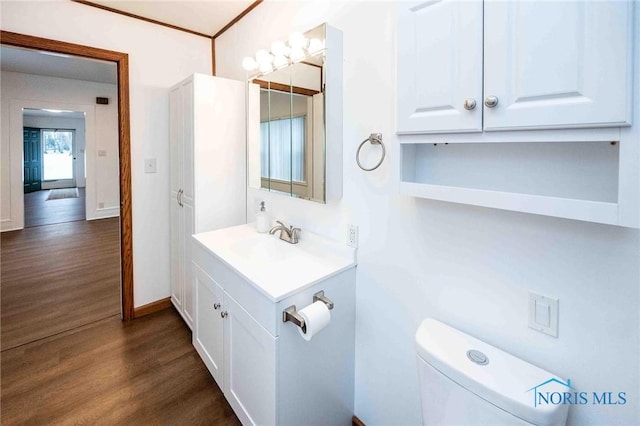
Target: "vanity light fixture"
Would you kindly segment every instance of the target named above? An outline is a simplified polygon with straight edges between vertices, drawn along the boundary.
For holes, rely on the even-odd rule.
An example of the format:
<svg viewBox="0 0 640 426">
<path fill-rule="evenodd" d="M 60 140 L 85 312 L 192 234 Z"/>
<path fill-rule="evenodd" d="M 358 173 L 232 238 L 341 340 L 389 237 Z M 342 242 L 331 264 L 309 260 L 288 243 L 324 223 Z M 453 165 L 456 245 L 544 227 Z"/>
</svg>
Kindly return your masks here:
<svg viewBox="0 0 640 426">
<path fill-rule="evenodd" d="M 263 62 L 259 64 L 259 70 L 262 74 L 266 74 L 272 72 L 273 70 L 273 65 L 269 62 Z"/>
<path fill-rule="evenodd" d="M 289 61 L 285 55 L 278 55 L 274 57 L 273 65 L 275 69 L 280 69 L 285 67 L 289 65 Z"/>
<path fill-rule="evenodd" d="M 259 65 L 256 60 L 252 57 L 245 57 L 242 62 L 242 64 L 243 68 L 247 71 L 253 71 L 257 69 Z"/>
<path fill-rule="evenodd" d="M 273 42 L 271 46 L 271 51 L 275 57 L 282 56 L 288 56 L 291 49 L 283 42 L 278 40 L 278 41 Z"/>
<path fill-rule="evenodd" d="M 271 53 L 264 49 L 261 49 L 257 51 L 255 56 L 258 63 L 261 65 L 265 63 L 272 63 L 273 61 L 273 57 L 274 57 Z"/>
<path fill-rule="evenodd" d="M 315 55 L 319 53 L 323 50 L 325 46 L 323 41 L 317 38 L 313 38 L 309 40 L 309 45 L 307 49 L 310 55 L 314 56 Z"/>
<path fill-rule="evenodd" d="M 266 74 L 275 70 L 285 67 L 290 64 L 299 62 L 305 59 L 307 55 L 314 56 L 324 51 L 325 47 L 323 40 L 316 38 L 309 39 L 299 32 L 294 32 L 289 37 L 287 43 L 277 40 L 272 43 L 270 51 L 265 49 L 261 49 L 256 52 L 255 57 L 245 57 L 242 62 L 242 67 L 249 72 L 257 70 L 262 74 Z"/>
<path fill-rule="evenodd" d="M 295 33 L 290 34 L 288 42 L 290 47 L 293 49 L 299 48 L 302 49 L 308 47 L 309 41 L 304 35 L 298 32 L 293 32 Z"/>
<path fill-rule="evenodd" d="M 303 49 L 301 48 L 297 48 L 297 47 L 291 49 L 290 57 L 291 61 L 295 63 L 298 62 L 302 61 L 305 57 L 305 53 Z"/>
</svg>

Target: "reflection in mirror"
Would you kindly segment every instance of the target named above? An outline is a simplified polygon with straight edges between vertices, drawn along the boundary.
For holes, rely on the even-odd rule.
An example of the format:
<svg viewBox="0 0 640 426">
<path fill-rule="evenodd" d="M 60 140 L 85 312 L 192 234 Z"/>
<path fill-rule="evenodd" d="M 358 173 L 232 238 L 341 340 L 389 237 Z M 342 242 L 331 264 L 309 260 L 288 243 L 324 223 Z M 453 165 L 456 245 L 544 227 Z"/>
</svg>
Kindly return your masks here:
<svg viewBox="0 0 640 426">
<path fill-rule="evenodd" d="M 325 104 L 324 99 L 325 57 L 325 24 L 301 35 L 305 49 L 295 47 L 296 43 L 290 40 L 286 62 L 275 53 L 268 59 L 262 52 L 254 64 L 263 71 L 257 76 L 249 79 L 248 130 L 249 180 L 250 186 L 318 202 L 325 202 Z M 274 42 L 273 53 L 280 52 Z M 273 71 L 275 64 L 285 65 Z M 265 65 L 265 60 L 271 62 Z"/>
</svg>

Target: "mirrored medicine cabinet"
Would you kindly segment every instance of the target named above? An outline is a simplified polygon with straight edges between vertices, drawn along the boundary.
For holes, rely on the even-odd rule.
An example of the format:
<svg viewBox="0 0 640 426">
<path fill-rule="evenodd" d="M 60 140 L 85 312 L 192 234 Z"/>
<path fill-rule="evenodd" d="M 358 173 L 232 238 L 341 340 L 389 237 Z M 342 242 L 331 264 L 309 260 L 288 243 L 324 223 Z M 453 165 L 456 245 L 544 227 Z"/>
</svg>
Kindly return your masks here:
<svg viewBox="0 0 640 426">
<path fill-rule="evenodd" d="M 259 51 L 255 58 L 245 58 L 258 69 L 248 74 L 247 130 L 249 186 L 288 196 L 322 203 L 342 197 L 342 32 L 323 24 L 302 34 L 292 34 L 287 44 L 278 41 L 273 44 L 270 52 Z"/>
</svg>

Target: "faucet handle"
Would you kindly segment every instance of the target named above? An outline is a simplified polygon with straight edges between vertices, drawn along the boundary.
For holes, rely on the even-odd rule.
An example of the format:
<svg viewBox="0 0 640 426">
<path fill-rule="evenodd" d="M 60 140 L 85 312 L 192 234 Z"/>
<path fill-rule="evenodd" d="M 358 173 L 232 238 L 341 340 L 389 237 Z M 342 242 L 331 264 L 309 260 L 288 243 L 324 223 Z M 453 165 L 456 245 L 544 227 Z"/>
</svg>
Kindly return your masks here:
<svg viewBox="0 0 640 426">
<path fill-rule="evenodd" d="M 298 243 L 299 237 L 301 230 L 300 228 L 294 228 L 293 225 L 290 229 L 290 234 L 291 242 L 294 244 Z"/>
</svg>

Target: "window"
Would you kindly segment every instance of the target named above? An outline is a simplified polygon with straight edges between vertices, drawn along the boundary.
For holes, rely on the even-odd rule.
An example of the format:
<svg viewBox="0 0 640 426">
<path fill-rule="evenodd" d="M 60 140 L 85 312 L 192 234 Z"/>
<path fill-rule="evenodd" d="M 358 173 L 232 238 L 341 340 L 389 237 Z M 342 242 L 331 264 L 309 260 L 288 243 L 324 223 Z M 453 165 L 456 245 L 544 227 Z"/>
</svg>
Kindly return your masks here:
<svg viewBox="0 0 640 426">
<path fill-rule="evenodd" d="M 278 119 L 261 122 L 260 127 L 261 159 L 261 177 L 266 178 L 285 181 L 305 182 L 305 150 L 306 116 Z"/>
<path fill-rule="evenodd" d="M 74 164 L 73 151 L 73 131 L 69 130 L 42 130 L 43 149 L 44 153 L 43 158 L 44 162 L 43 167 L 43 179 L 46 181 L 52 180 L 73 179 L 74 175 L 73 162 Z"/>
</svg>

